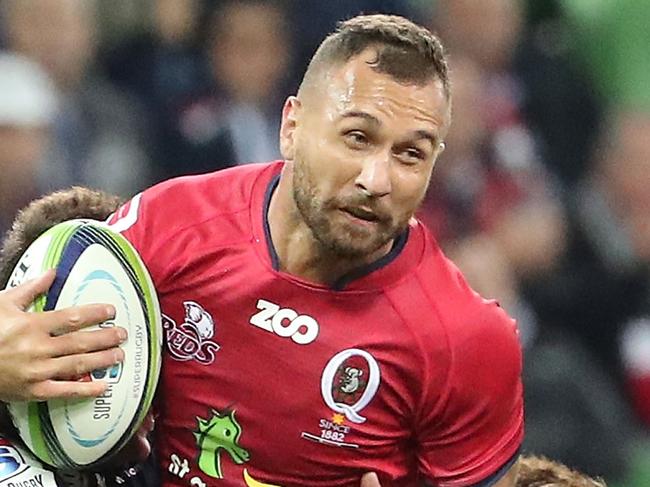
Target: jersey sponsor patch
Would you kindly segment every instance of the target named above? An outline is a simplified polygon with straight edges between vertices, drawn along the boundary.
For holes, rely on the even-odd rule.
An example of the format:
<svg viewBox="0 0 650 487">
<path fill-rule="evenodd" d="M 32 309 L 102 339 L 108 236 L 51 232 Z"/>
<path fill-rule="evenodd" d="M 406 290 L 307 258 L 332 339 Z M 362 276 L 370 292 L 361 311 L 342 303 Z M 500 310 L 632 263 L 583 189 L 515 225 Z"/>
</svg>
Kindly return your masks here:
<svg viewBox="0 0 650 487">
<path fill-rule="evenodd" d="M 290 308 L 282 308 L 278 305 L 268 300 L 258 299 L 256 306 L 259 311 L 253 314 L 250 319 L 250 324 L 271 333 L 284 338 L 289 338 L 296 343 L 300 345 L 306 345 L 311 343 L 318 337 L 319 331 L 319 323 L 312 317 L 305 314 L 300 314 Z"/>
<path fill-rule="evenodd" d="M 183 323 L 179 325 L 170 317 L 163 313 L 163 326 L 166 336 L 166 346 L 172 358 L 178 361 L 187 361 L 194 360 L 203 365 L 208 365 L 214 362 L 215 354 L 221 347 L 212 339 L 215 333 L 215 324 L 211 315 L 199 303 L 192 301 L 184 301 L 185 314 Z"/>
<path fill-rule="evenodd" d="M 364 350 L 354 348 L 344 350 L 333 356 L 326 365 L 321 376 L 321 392 L 324 402 L 333 414 L 327 418 L 320 418 L 318 425 L 320 433 L 302 432 L 301 438 L 323 444 L 347 448 L 359 448 L 358 444 L 349 441 L 349 436 L 352 432 L 354 424 L 363 424 L 367 418 L 361 415 L 362 410 L 367 407 L 376 394 L 380 384 L 381 376 L 379 366 L 376 360 L 371 354 Z"/>
</svg>

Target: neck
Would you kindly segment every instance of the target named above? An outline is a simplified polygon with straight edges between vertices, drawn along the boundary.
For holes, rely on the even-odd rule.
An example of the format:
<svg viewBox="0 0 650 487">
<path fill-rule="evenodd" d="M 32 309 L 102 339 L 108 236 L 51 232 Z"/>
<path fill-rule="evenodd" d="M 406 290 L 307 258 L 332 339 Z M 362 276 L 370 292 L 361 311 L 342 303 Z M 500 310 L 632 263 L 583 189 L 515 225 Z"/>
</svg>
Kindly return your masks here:
<svg viewBox="0 0 650 487">
<path fill-rule="evenodd" d="M 304 221 L 293 199 L 292 168 L 291 163 L 285 163 L 277 188 L 271 198 L 267 216 L 272 243 L 277 254 L 280 270 L 300 278 L 320 284 L 331 285 L 353 270 L 376 261 L 388 253 L 394 245 L 392 241 L 376 251 L 363 257 L 347 258 L 339 255 L 324 247 L 313 235 L 311 230 Z"/>
</svg>

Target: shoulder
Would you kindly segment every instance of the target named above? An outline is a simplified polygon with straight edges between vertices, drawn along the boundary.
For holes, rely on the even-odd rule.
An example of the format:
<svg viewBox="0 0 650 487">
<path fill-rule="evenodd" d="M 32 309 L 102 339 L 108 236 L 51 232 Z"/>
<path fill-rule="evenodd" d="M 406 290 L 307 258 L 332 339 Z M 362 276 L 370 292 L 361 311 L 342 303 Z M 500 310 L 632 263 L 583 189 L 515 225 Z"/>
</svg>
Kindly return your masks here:
<svg viewBox="0 0 650 487">
<path fill-rule="evenodd" d="M 495 300 L 484 298 L 471 288 L 463 275 L 454 263 L 446 257 L 429 234 L 422 264 L 418 267 L 417 278 L 431 310 L 431 318 L 425 326 L 430 326 L 434 323 L 439 324 L 444 334 L 449 362 L 449 373 L 453 380 L 466 380 L 470 383 L 474 383 L 477 377 L 496 377 L 506 388 L 518 382 L 521 369 L 521 348 L 516 323 Z M 432 350 L 440 351 L 440 347 L 431 345 Z"/>
<path fill-rule="evenodd" d="M 462 343 L 466 339 L 473 336 L 484 338 L 490 336 L 509 340 L 513 339 L 517 340 L 517 332 L 515 323 L 501 307 L 496 300 L 483 297 L 470 286 L 465 277 L 459 269 L 443 252 L 432 237 L 428 234 L 424 257 L 418 271 L 420 283 L 440 318 L 450 334 Z"/>
<path fill-rule="evenodd" d="M 158 238 L 175 233 L 183 229 L 204 223 L 221 216 L 249 210 L 254 185 L 261 178 L 267 177 L 270 181 L 272 176 L 279 168 L 278 164 L 251 164 L 244 166 L 240 166 L 205 174 L 175 178 L 156 185 L 137 195 L 110 218 L 109 223 L 119 231 L 123 231 L 132 226 L 137 221 L 139 228 L 145 227 L 149 230 L 156 231 Z"/>
<path fill-rule="evenodd" d="M 272 173 L 277 164 L 268 163 L 264 164 L 250 164 L 233 167 L 209 173 L 175 178 L 159 184 L 147 190 L 143 194 L 145 199 L 167 205 L 171 203 L 178 206 L 190 208 L 197 205 L 221 210 L 235 208 L 239 205 L 248 204 L 254 183 L 261 177 Z"/>
<path fill-rule="evenodd" d="M 198 248 L 216 248 L 226 244 L 250 240 L 251 212 L 253 202 L 258 200 L 253 195 L 265 191 L 268 184 L 281 169 L 282 163 L 271 163 L 242 166 L 206 174 L 172 179 L 152 187 L 137 195 L 110 216 L 107 222 L 109 226 L 126 237 L 139 253 L 154 276 L 159 280 L 166 274 L 168 268 L 181 265 L 179 258 L 191 259 Z"/>
<path fill-rule="evenodd" d="M 421 264 L 415 274 L 420 292 L 426 296 L 429 313 L 423 314 L 426 318 L 419 328 L 424 350 L 424 386 L 417 419 L 419 438 L 423 446 L 423 463 L 428 476 L 437 480 L 440 485 L 475 484 L 491 476 L 513 457 L 520 445 L 523 433 L 523 401 L 521 381 L 522 355 L 515 321 L 493 300 L 483 298 L 470 287 L 461 272 L 442 252 L 431 237 L 427 242 Z"/>
<path fill-rule="evenodd" d="M 521 370 L 521 352 L 518 332 L 515 321 L 507 314 L 495 300 L 484 298 L 471 288 L 457 266 L 446 256 L 426 228 L 419 224 L 412 228 L 411 236 L 418 247 L 417 264 L 397 286 L 386 290 L 389 297 L 407 325 L 426 363 L 435 364 L 435 370 L 448 376 L 445 380 L 455 382 L 457 386 L 467 382 L 471 388 L 474 381 L 473 374 L 489 376 L 500 376 L 502 381 L 511 385 L 517 381 Z"/>
</svg>

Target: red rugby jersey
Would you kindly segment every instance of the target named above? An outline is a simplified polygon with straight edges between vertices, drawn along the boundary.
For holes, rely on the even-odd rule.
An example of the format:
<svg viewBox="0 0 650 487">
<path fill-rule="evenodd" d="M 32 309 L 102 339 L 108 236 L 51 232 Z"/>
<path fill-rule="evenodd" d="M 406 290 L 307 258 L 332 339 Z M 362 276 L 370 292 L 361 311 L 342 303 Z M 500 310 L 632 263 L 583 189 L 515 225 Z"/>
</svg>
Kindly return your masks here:
<svg viewBox="0 0 650 487">
<path fill-rule="evenodd" d="M 428 231 L 414 219 L 388 256 L 342 280 L 333 288 L 308 282 L 277 270 L 277 261 L 266 222 L 268 204 L 283 163 L 243 166 L 206 175 L 187 177 L 165 182 L 135 197 L 109 220 L 135 245 L 151 272 L 163 309 L 166 340 L 158 401 L 157 442 L 165 486 L 358 486 L 363 472 L 377 471 L 384 485 L 414 485 L 425 477 L 438 486 L 463 486 L 477 484 L 494 475 L 516 455 L 522 441 L 523 427 L 520 348 L 515 324 L 494 301 L 486 301 L 470 289 L 456 267 L 445 258 Z"/>
</svg>

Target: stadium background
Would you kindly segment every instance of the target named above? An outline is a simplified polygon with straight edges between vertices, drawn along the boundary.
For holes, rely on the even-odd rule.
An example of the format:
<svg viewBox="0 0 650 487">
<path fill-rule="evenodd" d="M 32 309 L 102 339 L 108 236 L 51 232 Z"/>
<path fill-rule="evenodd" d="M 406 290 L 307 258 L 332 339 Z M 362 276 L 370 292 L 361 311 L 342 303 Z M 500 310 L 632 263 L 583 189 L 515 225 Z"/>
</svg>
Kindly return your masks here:
<svg viewBox="0 0 650 487">
<path fill-rule="evenodd" d="M 527 425 L 525 451 L 543 454 L 604 478 L 614 487 L 650 486 L 650 53 L 650 2 L 643 0 L 285 0 L 0 0 L 0 231 L 5 231 L 17 209 L 42 192 L 79 183 L 127 196 L 163 178 L 278 157 L 276 142 L 279 110 L 285 96 L 294 91 L 311 53 L 336 21 L 364 11 L 404 14 L 437 30 L 450 51 L 454 97 L 454 124 L 420 215 L 433 228 L 442 244 L 482 294 L 497 298 L 519 321 L 524 348 Z"/>
</svg>

